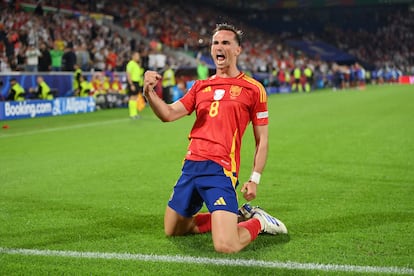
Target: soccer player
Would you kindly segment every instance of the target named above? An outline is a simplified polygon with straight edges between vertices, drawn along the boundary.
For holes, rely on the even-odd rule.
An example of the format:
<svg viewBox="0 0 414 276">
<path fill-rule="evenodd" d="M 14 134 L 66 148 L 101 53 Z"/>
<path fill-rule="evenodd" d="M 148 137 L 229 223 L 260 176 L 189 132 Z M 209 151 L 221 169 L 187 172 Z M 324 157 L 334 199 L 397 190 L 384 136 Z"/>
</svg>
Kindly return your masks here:
<svg viewBox="0 0 414 276">
<path fill-rule="evenodd" d="M 258 207 L 252 207 L 248 204 L 241 206 L 240 213 L 247 219 L 238 223 L 239 214 L 236 190 L 240 165 L 240 149 L 242 136 L 248 124 L 252 122 L 256 144 L 252 173 L 250 178 L 241 188 L 244 198 L 248 201 L 255 199 L 258 184 L 267 159 L 268 147 L 268 116 L 266 91 L 260 83 L 237 69 L 237 59 L 242 50 L 241 46 L 242 32 L 230 24 L 218 24 L 212 35 L 211 55 L 216 65 L 216 74 L 205 80 L 197 80 L 189 91 L 180 100 L 168 105 L 155 93 L 154 88 L 162 76 L 154 71 L 147 71 L 144 76 L 144 95 L 156 115 L 164 122 L 173 121 L 195 112 L 196 118 L 189 137 L 190 141 L 180 177 L 174 187 L 173 193 L 166 208 L 164 220 L 164 229 L 167 236 L 174 236 L 207 232 L 211 231 L 214 247 L 217 252 L 228 253 L 238 252 L 256 239 L 259 233 L 279 234 L 288 232 L 284 224 Z M 209 213 L 198 213 L 204 202 L 207 206 Z"/>
</svg>

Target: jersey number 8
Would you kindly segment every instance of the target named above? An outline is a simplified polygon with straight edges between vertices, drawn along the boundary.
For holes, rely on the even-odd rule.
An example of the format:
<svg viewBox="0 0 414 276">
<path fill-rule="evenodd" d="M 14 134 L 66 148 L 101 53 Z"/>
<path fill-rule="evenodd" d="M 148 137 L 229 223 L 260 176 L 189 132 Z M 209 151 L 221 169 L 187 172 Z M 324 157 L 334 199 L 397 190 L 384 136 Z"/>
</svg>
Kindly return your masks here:
<svg viewBox="0 0 414 276">
<path fill-rule="evenodd" d="M 215 101 L 211 103 L 210 109 L 209 113 L 210 117 L 214 117 L 217 116 L 218 112 L 219 105 L 219 101 Z"/>
</svg>

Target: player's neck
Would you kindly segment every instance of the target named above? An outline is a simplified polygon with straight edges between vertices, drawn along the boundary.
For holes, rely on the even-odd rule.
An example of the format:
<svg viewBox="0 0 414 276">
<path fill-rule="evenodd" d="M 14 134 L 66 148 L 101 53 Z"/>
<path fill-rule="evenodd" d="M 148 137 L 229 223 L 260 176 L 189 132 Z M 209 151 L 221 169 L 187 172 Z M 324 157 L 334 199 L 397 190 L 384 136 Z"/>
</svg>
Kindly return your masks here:
<svg viewBox="0 0 414 276">
<path fill-rule="evenodd" d="M 217 68 L 216 71 L 216 76 L 222 78 L 233 78 L 237 77 L 240 73 L 240 72 L 237 67 L 231 67 L 233 68 L 227 67 L 223 68 Z"/>
</svg>

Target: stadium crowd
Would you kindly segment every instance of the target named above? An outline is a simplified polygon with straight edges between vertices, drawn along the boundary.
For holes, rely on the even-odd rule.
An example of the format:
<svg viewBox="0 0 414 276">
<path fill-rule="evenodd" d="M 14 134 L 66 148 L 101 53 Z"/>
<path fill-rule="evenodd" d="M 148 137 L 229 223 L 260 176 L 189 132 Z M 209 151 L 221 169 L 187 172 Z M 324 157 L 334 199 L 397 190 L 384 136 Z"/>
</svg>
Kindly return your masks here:
<svg viewBox="0 0 414 276">
<path fill-rule="evenodd" d="M 377 69 L 389 67 L 396 67 L 403 72 L 407 74 L 414 74 L 414 11 L 399 8 L 393 9 L 388 8 L 381 13 L 375 13 L 373 17 L 380 27 L 370 30 L 360 28 L 357 30 L 351 31 L 344 28 L 336 27 L 327 29 L 321 36 L 322 39 L 334 43 L 337 47 L 346 51 L 360 60 L 366 61 L 371 64 Z"/>
<path fill-rule="evenodd" d="M 33 12 L 23 11 L 21 1 L 3 1 L 0 16 L 0 72 L 21 71 L 75 71 L 75 63 L 84 71 L 124 71 L 132 51 L 137 50 L 141 53 L 142 64 L 145 69 L 163 69 L 167 63 L 173 63 L 176 68 L 190 65 L 167 54 L 166 50 L 181 51 L 194 58 L 200 53 L 208 63 L 210 32 L 217 22 L 228 21 L 241 27 L 246 33 L 247 38 L 243 45 L 244 52 L 239 61 L 240 68 L 252 74 L 266 74 L 266 78 L 261 78 L 265 83 L 271 85 L 291 82 L 294 78 L 293 73 L 295 68 L 305 69 L 310 68 L 314 74 L 315 86 L 334 85 L 335 74 L 339 72 L 344 80 L 350 80 L 353 69 L 363 70 L 363 78 L 385 81 L 394 81 L 399 74 L 414 74 L 414 18 L 406 7 L 387 14 L 385 9 L 378 9 L 377 19 L 381 19 L 381 23 L 375 31 L 363 29 L 364 22 L 359 22 L 360 28 L 351 30 L 332 24 L 321 33 L 294 31 L 268 33 L 251 23 L 255 14 L 245 10 L 237 10 L 230 14 L 228 9 L 218 10 L 212 6 L 207 6 L 200 10 L 197 3 L 182 0 L 178 4 L 163 0 L 123 1 L 72 1 L 47 0 L 43 1 L 23 1 L 36 7 Z M 308 40 L 322 39 L 355 56 L 360 63 L 341 65 L 324 61 L 316 57 L 311 57 L 284 44 L 288 38 L 298 38 Z M 113 23 L 121 26 L 126 30 L 122 33 L 114 31 L 109 24 L 102 24 L 92 16 L 86 16 L 92 12 L 104 13 L 113 16 Z M 286 16 L 303 18 L 304 10 L 285 10 Z M 158 64 L 150 59 L 158 54 L 167 56 Z M 366 74 L 360 61 L 371 66 L 371 72 Z M 54 12 L 46 12 L 46 7 L 58 9 Z M 138 39 L 132 38 L 131 33 L 139 34 Z M 312 11 L 308 11 L 307 17 L 312 17 Z"/>
</svg>

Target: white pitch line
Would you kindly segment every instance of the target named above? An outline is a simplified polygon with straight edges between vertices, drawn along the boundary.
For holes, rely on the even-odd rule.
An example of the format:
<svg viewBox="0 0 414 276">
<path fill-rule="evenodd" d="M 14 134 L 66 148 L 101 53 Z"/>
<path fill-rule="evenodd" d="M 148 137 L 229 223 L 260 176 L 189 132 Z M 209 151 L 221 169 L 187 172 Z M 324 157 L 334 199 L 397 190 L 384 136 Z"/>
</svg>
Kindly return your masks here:
<svg viewBox="0 0 414 276">
<path fill-rule="evenodd" d="M 95 259 L 128 260 L 154 262 L 179 263 L 196 264 L 203 264 L 219 266 L 240 266 L 245 267 L 268 268 L 286 269 L 295 270 L 314 270 L 330 272 L 370 273 L 405 274 L 414 274 L 414 269 L 410 268 L 398 267 L 359 266 L 349 265 L 327 264 L 289 262 L 267 261 L 247 259 L 237 259 L 215 258 L 195 257 L 174 255 L 174 256 L 165 255 L 145 254 L 114 253 L 92 252 L 65 251 L 51 250 L 23 249 L 4 248 L 0 247 L 0 254 L 35 256 L 60 257 L 82 258 Z"/>
<path fill-rule="evenodd" d="M 117 119 L 105 121 L 100 121 L 92 123 L 80 124 L 73 125 L 69 126 L 50 128 L 37 130 L 23 132 L 19 133 L 6 134 L 2 135 L 0 132 L 0 138 L 4 138 L 15 137 L 31 135 L 42 133 L 45 133 L 58 131 L 76 129 L 86 127 L 99 126 L 104 125 L 121 122 L 124 121 L 129 120 L 128 118 L 125 118 L 121 119 Z"/>
</svg>

